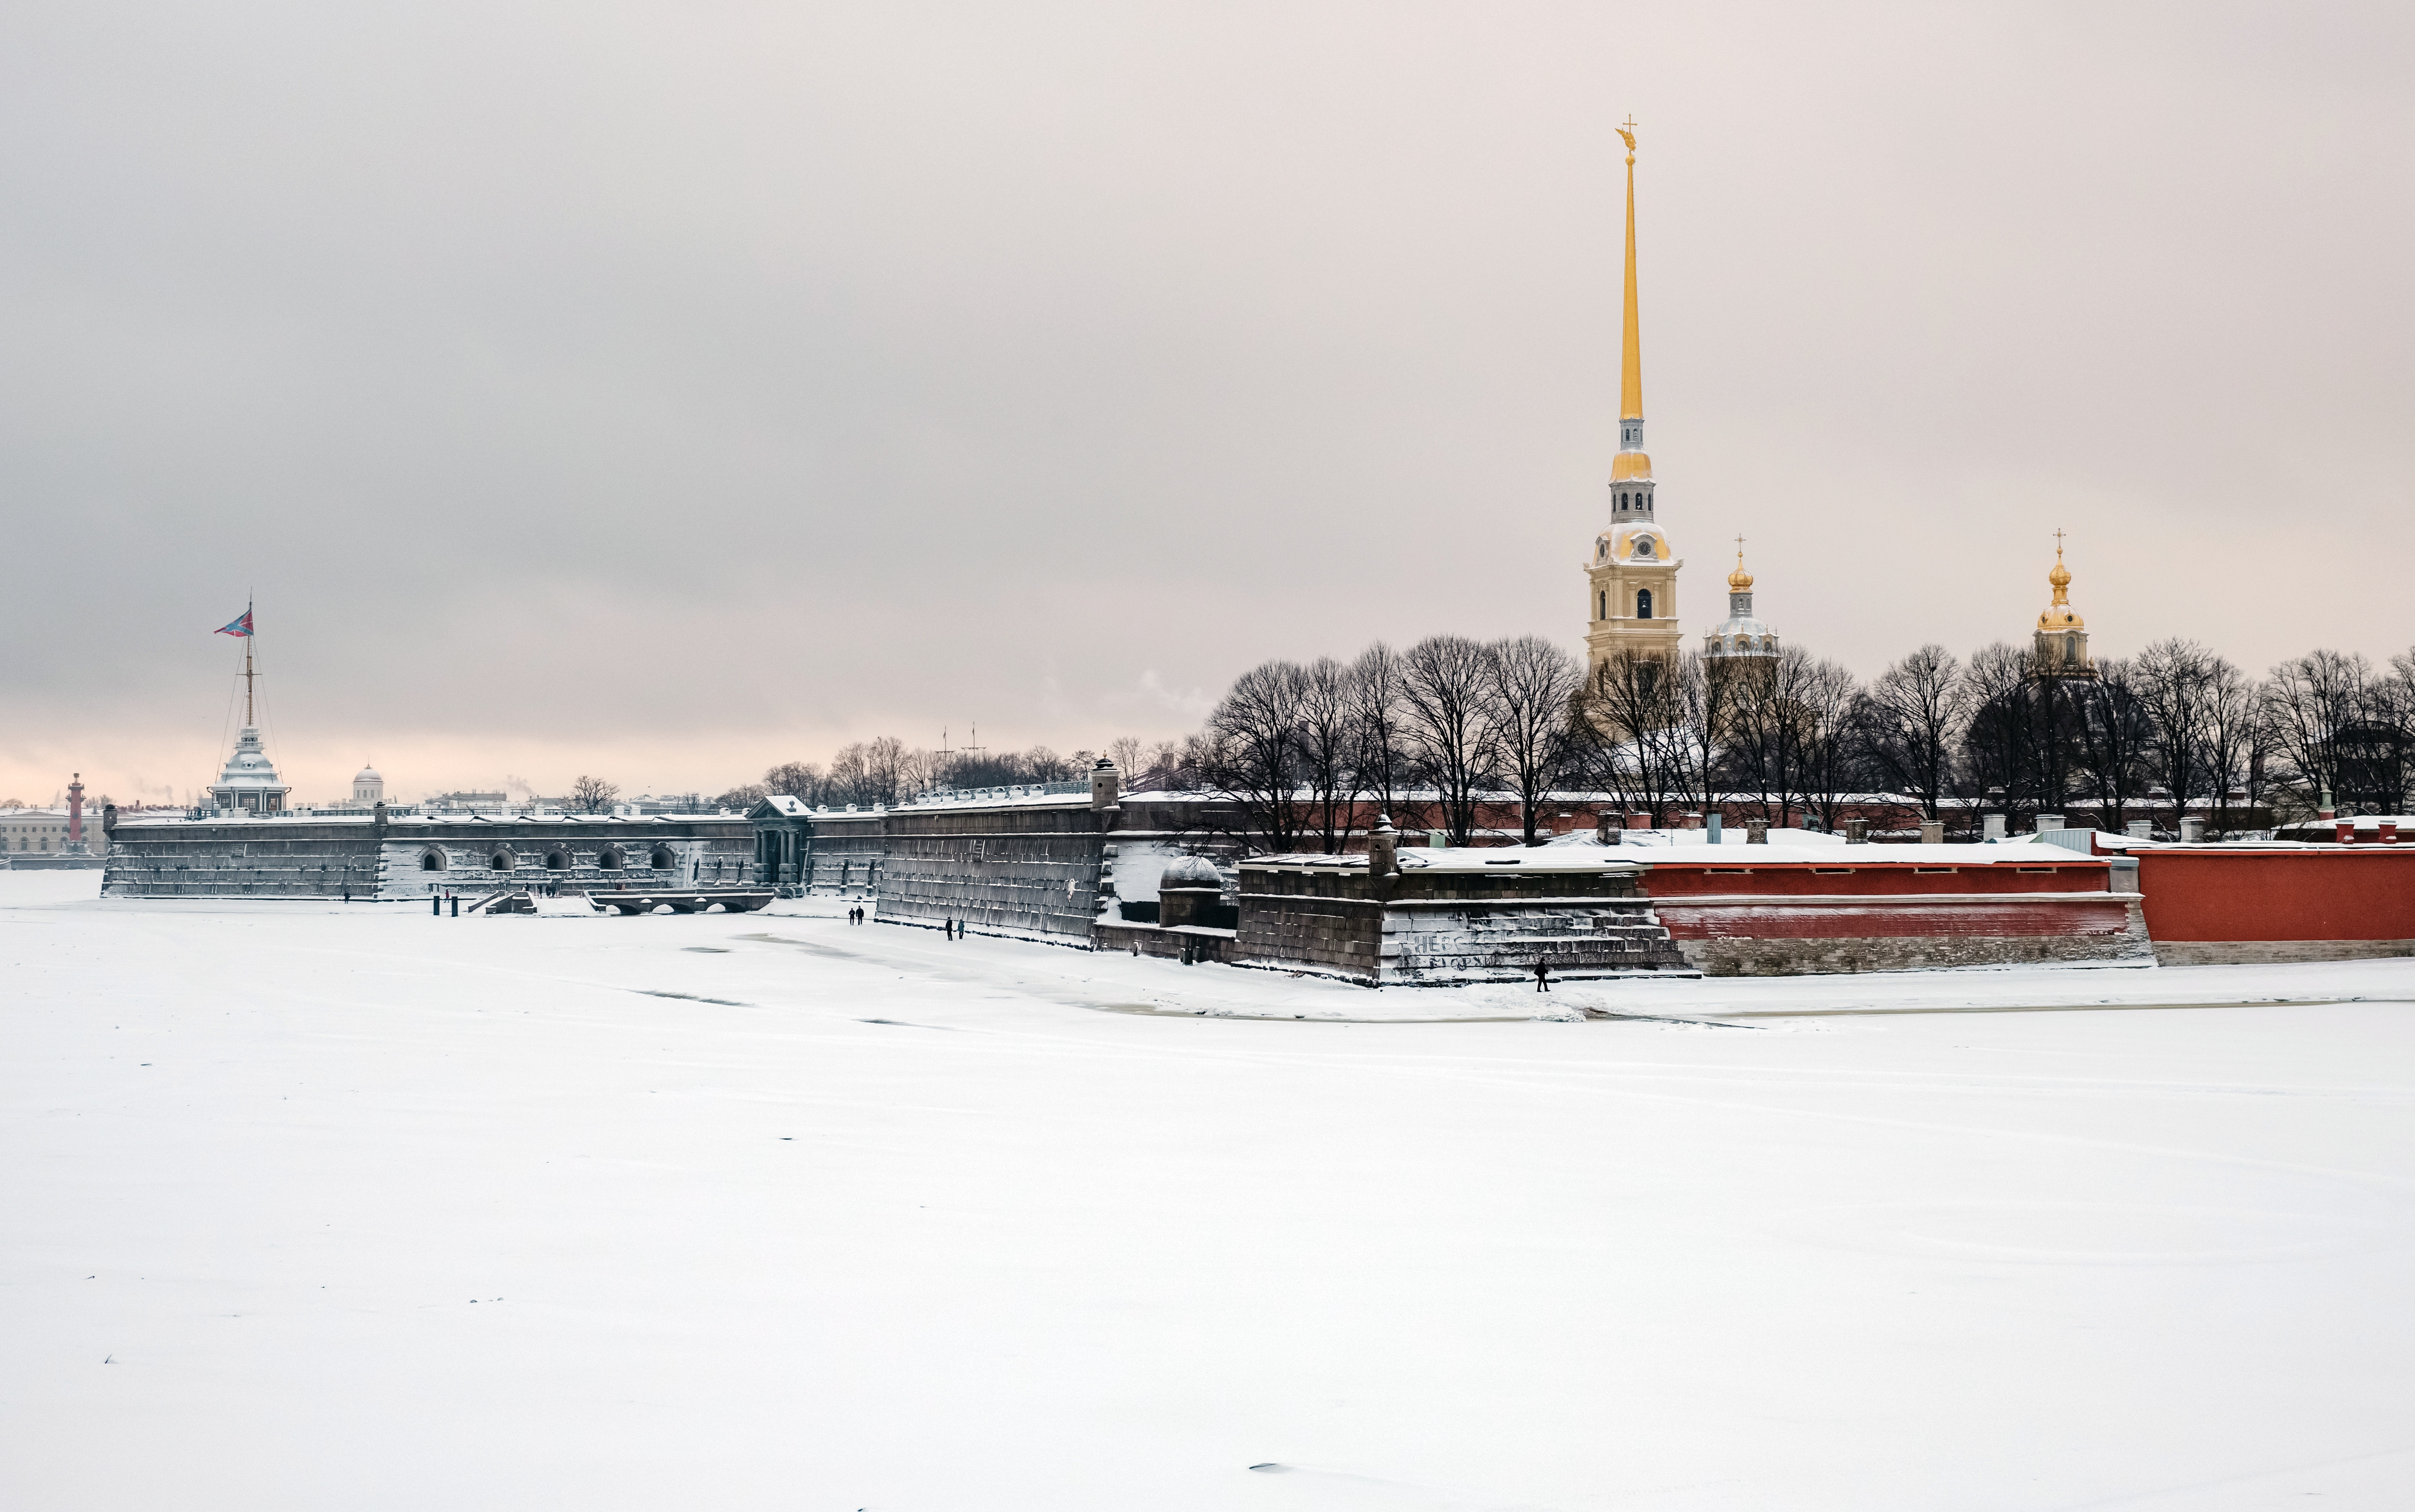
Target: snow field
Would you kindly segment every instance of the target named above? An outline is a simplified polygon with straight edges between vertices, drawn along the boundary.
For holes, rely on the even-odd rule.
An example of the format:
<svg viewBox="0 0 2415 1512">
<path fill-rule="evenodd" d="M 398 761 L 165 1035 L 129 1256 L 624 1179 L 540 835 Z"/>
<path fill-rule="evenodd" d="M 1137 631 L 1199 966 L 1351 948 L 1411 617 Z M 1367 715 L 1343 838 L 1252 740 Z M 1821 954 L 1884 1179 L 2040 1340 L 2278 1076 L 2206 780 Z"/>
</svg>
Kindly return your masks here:
<svg viewBox="0 0 2415 1512">
<path fill-rule="evenodd" d="M 2415 1228 L 2415 965 L 2053 971 L 1404 992 L 844 922 L 824 904 L 734 917 L 432 919 L 399 906 L 94 902 L 96 873 L 0 875 L 0 1503 L 22 1507 L 1923 1508 L 2394 1506 L 2415 1475 L 2407 1268 Z M 1867 1011 L 2273 999 L 2288 1006 L 1989 1013 Z M 1538 1023 L 1576 1004 L 1653 1019 Z"/>
</svg>

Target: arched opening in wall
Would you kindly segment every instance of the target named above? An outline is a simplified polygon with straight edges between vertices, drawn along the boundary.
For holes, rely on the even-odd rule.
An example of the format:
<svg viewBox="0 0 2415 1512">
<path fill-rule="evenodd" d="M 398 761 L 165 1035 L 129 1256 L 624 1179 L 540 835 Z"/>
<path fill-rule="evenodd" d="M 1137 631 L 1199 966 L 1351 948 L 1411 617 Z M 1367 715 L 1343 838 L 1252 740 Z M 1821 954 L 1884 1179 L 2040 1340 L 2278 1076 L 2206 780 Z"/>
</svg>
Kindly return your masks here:
<svg viewBox="0 0 2415 1512">
<path fill-rule="evenodd" d="M 425 872 L 440 872 L 445 870 L 448 864 L 446 857 L 441 849 L 430 848 L 423 852 L 420 861 L 420 869 Z"/>
<path fill-rule="evenodd" d="M 499 872 L 507 872 L 513 870 L 516 864 L 516 858 L 508 849 L 499 849 L 490 858 L 490 869 Z"/>
<path fill-rule="evenodd" d="M 658 846 L 654 848 L 649 863 L 656 870 L 665 870 L 672 868 L 676 863 L 675 857 L 669 847 Z"/>
<path fill-rule="evenodd" d="M 608 846 L 599 851 L 597 859 L 598 869 L 607 872 L 617 872 L 622 870 L 623 863 L 622 855 L 617 847 Z"/>
<path fill-rule="evenodd" d="M 570 858 L 564 850 L 555 849 L 548 852 L 545 859 L 545 867 L 549 870 L 567 870 L 570 866 Z"/>
<path fill-rule="evenodd" d="M 1653 617 L 1653 597 L 1652 591 L 1648 589 L 1640 589 L 1636 595 L 1636 617 L 1640 620 L 1647 620 Z"/>
</svg>

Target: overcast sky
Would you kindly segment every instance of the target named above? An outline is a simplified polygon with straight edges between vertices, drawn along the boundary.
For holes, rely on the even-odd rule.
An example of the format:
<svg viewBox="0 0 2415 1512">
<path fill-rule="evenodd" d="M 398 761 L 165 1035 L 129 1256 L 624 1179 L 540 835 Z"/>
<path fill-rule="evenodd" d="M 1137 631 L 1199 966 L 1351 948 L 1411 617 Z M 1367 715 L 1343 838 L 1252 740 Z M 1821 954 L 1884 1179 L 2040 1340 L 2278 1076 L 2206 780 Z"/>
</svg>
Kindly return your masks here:
<svg viewBox="0 0 2415 1512">
<path fill-rule="evenodd" d="M 1868 674 L 1924 639 L 1964 651 L 2033 622 L 2060 526 L 2100 657 L 2189 635 L 2255 668 L 2319 644 L 2386 655 L 2411 643 L 2415 7 L 1477 6 L 413 4 L 16 7 L 0 57 L 0 487 L 8 563 L 0 795 L 47 801 L 75 769 L 117 798 L 184 796 L 222 761 L 236 641 L 209 634 L 256 594 L 276 752 L 303 801 L 331 797 L 371 756 L 401 797 L 518 777 L 550 791 L 589 771 L 636 789 L 718 789 L 868 734 L 1070 748 L 1184 731 L 1239 668 L 1433 633 L 1545 633 L 1581 650 L 1589 551 L 1616 442 L 1620 166 L 1613 122 L 1638 120 L 1645 411 L 1688 636 L 1708 627 L 1740 531 L 1774 627 Z"/>
</svg>

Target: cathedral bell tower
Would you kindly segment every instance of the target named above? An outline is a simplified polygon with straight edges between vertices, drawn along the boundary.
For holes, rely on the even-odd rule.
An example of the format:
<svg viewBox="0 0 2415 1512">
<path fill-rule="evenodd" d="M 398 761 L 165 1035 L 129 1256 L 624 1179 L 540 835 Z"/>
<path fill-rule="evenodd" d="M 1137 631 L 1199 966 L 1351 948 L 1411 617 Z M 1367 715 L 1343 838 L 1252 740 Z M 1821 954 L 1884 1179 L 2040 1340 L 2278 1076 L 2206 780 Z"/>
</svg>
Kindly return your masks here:
<svg viewBox="0 0 2415 1512">
<path fill-rule="evenodd" d="M 1655 517 L 1655 483 L 1650 457 L 1644 450 L 1640 352 L 1634 187 L 1635 142 L 1632 118 L 1619 130 L 1627 147 L 1627 212 L 1624 278 L 1624 318 L 1620 444 L 1612 466 L 1610 528 L 1599 535 L 1587 568 L 1589 621 L 1586 638 L 1589 667 L 1597 668 L 1627 652 L 1673 660 L 1683 640 L 1677 617 L 1676 578 L 1683 564 Z"/>
<path fill-rule="evenodd" d="M 2092 679 L 2096 674 L 2091 659 L 2087 628 L 2083 618 L 2069 605 L 2067 590 L 2073 576 L 2062 562 L 2062 531 L 2057 531 L 2057 561 L 2047 576 L 2053 593 L 2049 606 L 2039 616 L 2033 640 L 2033 665 L 2038 676 Z"/>
</svg>

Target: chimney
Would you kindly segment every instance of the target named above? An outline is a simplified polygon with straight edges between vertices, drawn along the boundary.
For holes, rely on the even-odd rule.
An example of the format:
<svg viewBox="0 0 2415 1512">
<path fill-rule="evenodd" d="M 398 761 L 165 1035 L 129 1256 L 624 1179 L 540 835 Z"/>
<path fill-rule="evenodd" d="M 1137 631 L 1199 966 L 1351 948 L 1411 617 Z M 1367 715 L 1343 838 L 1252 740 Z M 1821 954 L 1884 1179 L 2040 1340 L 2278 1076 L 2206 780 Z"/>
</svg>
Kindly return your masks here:
<svg viewBox="0 0 2415 1512">
<path fill-rule="evenodd" d="M 1865 818 L 1853 817 L 1843 820 L 1842 827 L 1846 843 L 1852 845 L 1868 844 L 1868 821 Z"/>
<path fill-rule="evenodd" d="M 2353 844 L 2355 837 L 2355 827 L 2352 819 L 2347 818 L 2333 819 L 2335 844 Z"/>
<path fill-rule="evenodd" d="M 1944 825 L 1942 819 L 1929 819 L 1922 821 L 1919 827 L 1920 832 L 1920 843 L 1924 845 L 1939 845 L 1944 843 Z"/>
<path fill-rule="evenodd" d="M 1746 827 L 1747 832 L 1746 844 L 1750 845 L 1768 845 L 1769 825 L 1767 819 L 1747 819 Z"/>
</svg>

